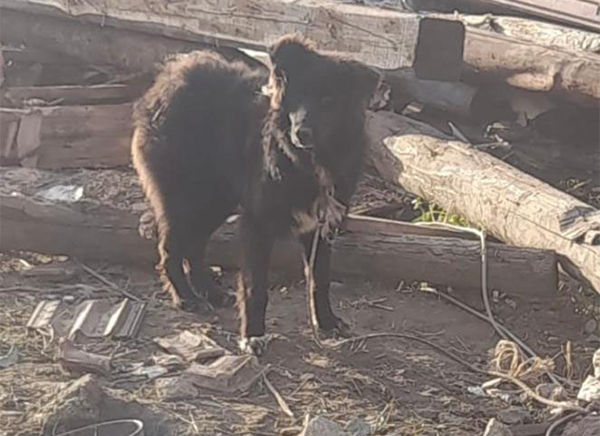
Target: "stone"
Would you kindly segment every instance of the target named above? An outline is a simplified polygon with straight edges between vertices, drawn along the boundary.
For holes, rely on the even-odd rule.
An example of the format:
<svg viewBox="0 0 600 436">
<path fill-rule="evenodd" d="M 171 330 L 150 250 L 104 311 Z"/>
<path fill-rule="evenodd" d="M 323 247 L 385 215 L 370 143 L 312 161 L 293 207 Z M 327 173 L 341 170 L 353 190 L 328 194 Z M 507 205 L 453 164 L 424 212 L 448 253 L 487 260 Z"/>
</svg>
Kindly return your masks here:
<svg viewBox="0 0 600 436">
<path fill-rule="evenodd" d="M 542 383 L 536 387 L 536 392 L 543 397 L 555 401 L 561 401 L 566 399 L 566 393 L 564 388 L 553 383 Z"/>
<path fill-rule="evenodd" d="M 321 416 L 317 416 L 309 421 L 306 425 L 303 431 L 300 436 L 353 436 L 347 432 L 338 424 Z"/>
<path fill-rule="evenodd" d="M 483 436 L 514 436 L 512 432 L 508 426 L 498 421 L 493 417 L 488 423 L 484 432 Z"/>
<path fill-rule="evenodd" d="M 594 319 L 589 319 L 585 324 L 584 328 L 584 332 L 589 335 L 590 335 L 596 332 L 598 328 L 598 322 Z"/>
<path fill-rule="evenodd" d="M 575 420 L 569 423 L 566 427 L 561 436 L 598 436 L 600 433 L 600 415 L 593 415 L 591 414 L 586 416 L 579 420 Z"/>
<path fill-rule="evenodd" d="M 167 377 L 156 380 L 155 385 L 160 398 L 165 401 L 177 401 L 195 398 L 199 395 L 199 391 L 191 382 L 191 381 L 182 376 L 176 377 Z"/>
<path fill-rule="evenodd" d="M 368 436 L 372 434 L 372 429 L 370 425 L 363 420 L 359 418 L 355 418 L 349 422 L 346 426 L 345 430 L 353 436 Z"/>
<path fill-rule="evenodd" d="M 520 408 L 514 407 L 510 407 L 499 412 L 497 416 L 498 421 L 508 425 L 512 425 L 525 423 L 530 418 L 529 413 L 525 410 Z"/>
<path fill-rule="evenodd" d="M 97 377 L 88 374 L 78 379 L 63 383 L 47 383 L 42 387 L 47 393 L 41 400 L 43 406 L 32 419 L 43 424 L 41 435 L 48 436 L 65 433 L 84 426 L 105 421 L 136 418 L 143 422 L 145 436 L 161 436 L 169 434 L 166 424 L 169 419 L 168 414 L 154 411 L 139 403 L 125 401 L 115 395 L 115 391 L 103 389 Z M 99 430 L 98 434 L 114 434 Z"/>
</svg>

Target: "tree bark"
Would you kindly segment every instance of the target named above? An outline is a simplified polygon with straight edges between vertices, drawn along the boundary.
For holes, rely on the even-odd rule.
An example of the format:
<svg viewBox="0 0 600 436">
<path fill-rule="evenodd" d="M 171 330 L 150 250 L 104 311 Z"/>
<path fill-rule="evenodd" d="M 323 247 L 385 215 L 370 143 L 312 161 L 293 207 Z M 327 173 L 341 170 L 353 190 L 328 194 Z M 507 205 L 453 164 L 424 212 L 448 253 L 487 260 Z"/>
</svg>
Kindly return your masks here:
<svg viewBox="0 0 600 436">
<path fill-rule="evenodd" d="M 1 170 L 0 199 L 0 250 L 27 250 L 45 253 L 65 254 L 85 259 L 101 260 L 150 268 L 156 260 L 155 242 L 140 237 L 138 232 L 139 212 L 87 198 L 73 204 L 42 201 L 32 187 L 40 171 L 24 169 Z M 465 239 L 445 230 L 429 229 L 403 223 L 396 228 L 394 221 L 358 217 L 350 219 L 347 232 L 339 236 L 334 243 L 332 273 L 337 279 L 351 276 L 396 284 L 402 280 L 408 283 L 417 280 L 448 285 L 456 289 L 476 290 L 480 289 L 480 250 L 478 241 Z M 489 286 L 517 294 L 547 294 L 556 288 L 556 264 L 554 254 L 549 251 L 517 248 L 491 242 L 488 247 L 489 269 Z M 213 237 L 208 248 L 208 261 L 228 268 L 237 267 L 236 222 L 224 225 Z M 272 268 L 300 275 L 302 263 L 298 247 L 292 241 L 279 241 L 272 257 Z M 122 188 L 110 189 L 110 198 L 120 198 L 135 194 L 135 175 L 123 179 Z M 47 186 L 70 183 L 62 180 L 60 175 L 43 173 L 47 175 L 40 185 Z M 91 187 L 84 186 L 84 192 L 93 192 L 94 182 L 102 171 L 88 171 Z M 10 195 L 17 190 L 22 195 Z"/>
<path fill-rule="evenodd" d="M 585 244 L 586 234 L 600 228 L 600 211 L 536 179 L 485 153 L 469 147 L 464 143 L 445 140 L 430 127 L 394 114 L 376 115 L 371 114 L 369 118 L 369 130 L 371 134 L 371 157 L 375 166 L 386 180 L 400 184 L 409 191 L 437 204 L 448 211 L 460 214 L 473 223 L 482 227 L 501 240 L 516 246 L 555 250 L 566 269 L 589 283 L 600 293 L 600 246 Z"/>
</svg>

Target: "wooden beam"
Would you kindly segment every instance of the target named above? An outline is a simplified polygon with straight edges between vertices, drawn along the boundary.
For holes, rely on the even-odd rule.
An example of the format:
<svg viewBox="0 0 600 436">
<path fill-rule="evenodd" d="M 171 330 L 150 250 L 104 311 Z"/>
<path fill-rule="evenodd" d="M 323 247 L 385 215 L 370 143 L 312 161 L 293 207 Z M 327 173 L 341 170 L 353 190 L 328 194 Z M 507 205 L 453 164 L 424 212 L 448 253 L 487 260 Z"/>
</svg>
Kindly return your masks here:
<svg viewBox="0 0 600 436">
<path fill-rule="evenodd" d="M 203 43 L 177 40 L 162 36 L 109 27 L 77 20 L 16 11 L 8 8 L 2 3 L 0 14 L 0 36 L 3 42 L 16 46 L 25 45 L 26 51 L 14 51 L 9 55 L 23 57 L 45 53 L 39 62 L 46 63 L 54 59 L 74 59 L 83 64 L 112 68 L 122 73 L 137 74 L 151 70 L 169 54 L 184 52 L 205 48 Z"/>
<path fill-rule="evenodd" d="M 42 169 L 75 168 L 84 167 L 97 168 L 129 165 L 130 159 L 130 141 L 133 128 L 131 118 L 132 104 L 98 105 L 33 107 L 25 109 L 16 109 L 0 108 L 0 122 L 7 127 L 0 138 L 1 158 L 9 160 L 20 160 L 26 157 L 35 157 L 36 161 L 35 166 Z"/>
<path fill-rule="evenodd" d="M 101 260 L 151 268 L 156 261 L 156 251 L 154 242 L 140 237 L 138 233 L 139 212 L 110 205 L 111 198 L 139 198 L 140 193 L 133 174 L 129 180 L 121 173 L 122 186 L 113 192 L 114 196 L 103 201 L 85 197 L 80 204 L 54 203 L 36 198 L 35 181 L 43 181 L 44 186 L 71 183 L 62 181 L 59 173 L 51 174 L 29 169 L 0 169 L 0 251 L 27 250 L 45 253 L 65 254 L 85 259 Z M 407 223 L 394 230 L 392 222 L 382 222 L 364 217 L 349 226 L 351 230 L 341 235 L 334 243 L 333 276 L 339 278 L 352 276 L 396 284 L 401 280 L 408 282 L 419 280 L 448 285 L 458 290 L 478 290 L 480 286 L 480 258 L 478 242 L 454 237 L 429 236 L 405 233 Z M 490 287 L 517 294 L 530 295 L 534 293 L 545 294 L 556 288 L 556 265 L 554 255 L 551 251 L 520 249 L 500 244 L 489 243 L 489 265 Z M 212 239 L 208 251 L 209 262 L 234 269 L 237 265 L 236 222 L 224 225 Z M 272 268 L 300 275 L 302 265 L 299 248 L 292 241 L 279 241 L 272 258 Z M 87 175 L 78 172 L 79 180 L 95 181 L 102 171 L 89 171 Z M 9 194 L 14 191 L 21 192 L 18 196 Z"/>
<path fill-rule="evenodd" d="M 600 5 L 597 0 L 491 0 L 477 0 L 477 2 L 506 7 L 511 10 L 529 14 L 543 18 L 547 18 L 575 26 L 583 26 L 592 29 L 596 31 L 600 31 Z"/>
<path fill-rule="evenodd" d="M 600 246 L 586 243 L 586 234 L 600 228 L 600 211 L 514 168 L 502 161 L 460 142 L 454 142 L 443 139 L 429 127 L 390 112 L 384 117 L 377 114 L 369 116 L 369 131 L 371 135 L 371 159 L 385 180 L 400 184 L 404 188 L 452 213 L 458 213 L 473 223 L 482 227 L 501 240 L 516 246 L 553 250 L 557 252 L 565 269 L 588 283 L 600 293 Z"/>
<path fill-rule="evenodd" d="M 302 34 L 315 41 L 322 50 L 349 56 L 370 65 L 385 69 L 413 67 L 421 78 L 444 80 L 453 80 L 460 75 L 465 27 L 459 22 L 442 18 L 422 18 L 415 14 L 334 2 L 327 0 L 266 0 L 259 2 L 252 0 L 189 0 L 177 2 L 147 2 L 139 0 L 104 0 L 101 5 L 93 2 L 72 2 L 68 0 L 4 0 L 1 7 L 8 9 L 73 18 L 90 23 L 101 23 L 105 35 L 113 28 L 133 30 L 196 43 L 263 49 L 285 34 L 294 33 Z M 43 24 L 39 23 L 26 31 L 39 34 Z M 8 20 L 6 34 L 14 33 Z M 47 34 L 50 39 L 57 39 L 56 35 Z"/>
</svg>

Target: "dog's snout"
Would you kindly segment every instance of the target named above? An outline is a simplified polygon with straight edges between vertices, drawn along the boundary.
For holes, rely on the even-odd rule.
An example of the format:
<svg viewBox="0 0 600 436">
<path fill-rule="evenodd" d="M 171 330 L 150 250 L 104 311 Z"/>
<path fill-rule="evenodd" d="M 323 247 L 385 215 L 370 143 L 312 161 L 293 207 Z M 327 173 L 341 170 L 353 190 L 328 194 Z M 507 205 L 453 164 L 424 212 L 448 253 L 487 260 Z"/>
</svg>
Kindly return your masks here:
<svg viewBox="0 0 600 436">
<path fill-rule="evenodd" d="M 296 135 L 297 135 L 298 138 L 300 143 L 305 146 L 311 146 L 313 143 L 313 137 L 312 130 L 308 128 L 304 127 L 300 127 L 297 131 Z"/>
</svg>

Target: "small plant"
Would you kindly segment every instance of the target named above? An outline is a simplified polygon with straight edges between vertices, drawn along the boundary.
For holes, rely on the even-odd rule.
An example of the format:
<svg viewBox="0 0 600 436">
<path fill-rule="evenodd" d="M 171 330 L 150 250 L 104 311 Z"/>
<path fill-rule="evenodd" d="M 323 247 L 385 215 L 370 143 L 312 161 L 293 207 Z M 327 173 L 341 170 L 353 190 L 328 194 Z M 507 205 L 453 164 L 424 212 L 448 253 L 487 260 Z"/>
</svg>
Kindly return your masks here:
<svg viewBox="0 0 600 436">
<path fill-rule="evenodd" d="M 475 227 L 470 222 L 460 215 L 449 213 L 433 203 L 428 203 L 418 197 L 411 201 L 414 209 L 421 212 L 420 216 L 415 219 L 414 222 L 440 222 L 462 227 Z"/>
</svg>

